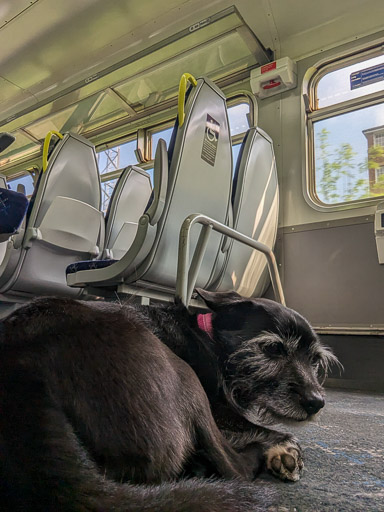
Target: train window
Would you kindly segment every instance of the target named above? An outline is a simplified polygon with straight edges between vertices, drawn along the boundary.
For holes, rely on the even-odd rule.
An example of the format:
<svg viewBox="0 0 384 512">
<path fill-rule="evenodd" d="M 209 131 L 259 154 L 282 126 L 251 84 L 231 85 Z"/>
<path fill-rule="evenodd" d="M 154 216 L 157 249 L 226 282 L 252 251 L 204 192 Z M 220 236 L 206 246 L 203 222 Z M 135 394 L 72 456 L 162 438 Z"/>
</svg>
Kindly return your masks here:
<svg viewBox="0 0 384 512">
<path fill-rule="evenodd" d="M 240 150 L 242 141 L 250 125 L 250 102 L 244 102 L 244 98 L 241 98 L 241 100 L 237 99 L 237 103 L 231 104 L 231 99 L 228 108 L 228 114 L 232 144 L 233 171 L 234 171 Z"/>
<path fill-rule="evenodd" d="M 228 108 L 228 115 L 231 135 L 232 137 L 239 134 L 244 134 L 248 130 L 249 126 L 249 117 L 250 107 L 249 103 L 240 103 L 235 105 Z"/>
<path fill-rule="evenodd" d="M 363 96 L 375 92 L 384 90 L 384 81 L 382 80 L 384 68 L 384 55 L 379 56 L 355 63 L 328 73 L 319 80 L 317 87 L 317 95 L 318 107 L 322 108 L 345 101 Z"/>
<path fill-rule="evenodd" d="M 26 175 L 18 176 L 17 178 L 9 180 L 8 183 L 9 188 L 14 191 L 18 191 L 24 193 L 28 196 L 31 196 L 33 192 L 34 188 L 34 184 L 32 176 L 30 174 Z"/>
<path fill-rule="evenodd" d="M 173 130 L 173 126 L 165 128 L 163 127 L 160 129 L 154 130 L 147 133 L 150 135 L 151 145 L 151 152 L 152 158 L 154 158 L 158 142 L 160 138 L 164 139 L 168 148 L 171 137 Z"/>
<path fill-rule="evenodd" d="M 102 205 L 101 209 L 105 212 L 108 206 L 110 198 L 122 170 L 129 165 L 133 165 L 137 163 L 137 158 L 135 152 L 137 145 L 136 139 L 135 139 L 102 150 L 98 152 L 97 156 L 99 171 L 101 176 L 102 196 Z"/>
<path fill-rule="evenodd" d="M 233 144 L 232 147 L 232 151 L 233 169 L 233 173 L 236 166 L 236 163 L 240 152 L 241 144 L 239 143 L 237 144 Z"/>
<path fill-rule="evenodd" d="M 308 115 L 308 123 L 310 164 L 308 185 L 310 197 L 317 205 L 329 207 L 335 206 L 344 207 L 363 205 L 376 198 L 384 195 L 384 176 L 381 171 L 384 167 L 384 56 L 371 53 L 343 60 L 326 66 L 315 75 L 311 82 L 311 111 Z"/>
</svg>

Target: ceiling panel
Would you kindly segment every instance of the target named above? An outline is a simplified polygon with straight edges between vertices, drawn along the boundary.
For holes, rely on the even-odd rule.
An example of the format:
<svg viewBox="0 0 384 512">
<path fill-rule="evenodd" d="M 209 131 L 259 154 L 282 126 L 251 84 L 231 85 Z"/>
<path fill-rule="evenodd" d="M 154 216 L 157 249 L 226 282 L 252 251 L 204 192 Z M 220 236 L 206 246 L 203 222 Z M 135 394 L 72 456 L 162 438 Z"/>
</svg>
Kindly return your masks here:
<svg viewBox="0 0 384 512">
<path fill-rule="evenodd" d="M 0 110 L 2 118 L 7 118 L 13 114 L 15 110 L 30 107 L 36 103 L 36 99 L 33 95 L 17 86 L 0 76 Z"/>
<path fill-rule="evenodd" d="M 39 1 L 40 0 L 1 0 L 0 5 L 0 29 L 4 26 L 9 23 L 13 20 L 19 15 Z"/>
<path fill-rule="evenodd" d="M 294 59 L 320 52 L 324 49 L 332 46 L 336 46 L 344 42 L 383 30 L 384 4 L 383 0 L 292 0 L 268 0 L 272 21 L 276 27 L 282 56 L 287 55 Z"/>
<path fill-rule="evenodd" d="M 105 131 L 112 123 L 122 125 L 132 116 L 139 114 L 172 98 L 176 99 L 180 76 L 187 71 L 196 76 L 208 76 L 214 81 L 251 68 L 258 64 L 254 49 L 262 50 L 255 37 L 239 16 L 237 11 L 231 8 L 212 15 L 210 22 L 206 27 L 191 32 L 187 26 L 155 46 L 151 46 L 145 53 L 140 52 L 115 66 L 107 67 L 101 77 L 86 84 L 81 82 L 64 94 L 56 96 L 53 86 L 49 91 L 52 95 L 49 101 L 45 100 L 26 112 L 18 111 L 19 116 L 9 121 L 3 117 L 1 130 L 19 133 L 23 129 L 36 140 L 42 141 L 48 130 L 71 131 L 87 135 L 101 129 Z M 24 80 L 24 85 L 30 89 L 29 82 L 31 75 L 39 76 L 41 81 L 45 80 L 43 67 L 38 67 L 35 62 L 29 62 L 23 72 L 19 68 L 20 78 Z M 29 144 L 22 147 L 23 152 L 35 153 L 40 150 L 39 146 Z M 11 158 L 7 165 L 19 160 L 19 154 L 13 153 L 6 156 Z M 41 98 L 37 94 L 32 98 L 35 102 Z M 263 51 L 258 56 L 265 59 Z"/>
</svg>

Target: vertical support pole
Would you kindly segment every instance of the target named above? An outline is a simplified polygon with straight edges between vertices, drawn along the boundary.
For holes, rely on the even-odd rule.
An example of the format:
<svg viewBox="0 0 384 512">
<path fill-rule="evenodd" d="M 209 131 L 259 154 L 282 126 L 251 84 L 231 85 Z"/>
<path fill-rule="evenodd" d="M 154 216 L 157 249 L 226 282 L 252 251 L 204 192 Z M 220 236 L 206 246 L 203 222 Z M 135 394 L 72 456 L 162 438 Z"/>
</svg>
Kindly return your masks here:
<svg viewBox="0 0 384 512">
<path fill-rule="evenodd" d="M 186 304 L 188 304 L 192 295 L 198 275 L 206 249 L 210 234 L 212 230 L 212 224 L 202 225 L 201 231 L 198 240 L 193 256 L 193 257 L 188 275 L 188 284 L 187 289 Z"/>
</svg>

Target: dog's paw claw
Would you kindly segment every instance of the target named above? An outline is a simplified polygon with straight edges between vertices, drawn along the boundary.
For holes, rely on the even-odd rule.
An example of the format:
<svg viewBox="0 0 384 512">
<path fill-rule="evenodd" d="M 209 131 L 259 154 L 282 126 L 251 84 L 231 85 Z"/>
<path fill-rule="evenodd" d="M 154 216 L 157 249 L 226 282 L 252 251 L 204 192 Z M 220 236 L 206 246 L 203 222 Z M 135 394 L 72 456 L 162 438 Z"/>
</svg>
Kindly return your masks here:
<svg viewBox="0 0 384 512">
<path fill-rule="evenodd" d="M 304 466 L 300 448 L 296 443 L 290 442 L 285 443 L 273 446 L 265 452 L 267 469 L 271 471 L 276 476 L 282 480 L 286 480 L 295 481 L 299 480 Z"/>
</svg>

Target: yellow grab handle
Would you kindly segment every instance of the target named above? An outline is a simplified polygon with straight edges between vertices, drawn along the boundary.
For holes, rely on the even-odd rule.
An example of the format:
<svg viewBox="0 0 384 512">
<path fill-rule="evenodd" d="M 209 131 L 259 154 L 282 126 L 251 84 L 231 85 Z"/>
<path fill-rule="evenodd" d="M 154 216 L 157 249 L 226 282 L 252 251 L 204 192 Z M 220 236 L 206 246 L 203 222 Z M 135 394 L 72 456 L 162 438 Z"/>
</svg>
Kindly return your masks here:
<svg viewBox="0 0 384 512">
<path fill-rule="evenodd" d="M 181 77 L 179 85 L 178 106 L 178 119 L 180 128 L 183 125 L 185 117 L 184 107 L 185 103 L 185 98 L 187 87 L 189 81 L 192 85 L 192 86 L 196 87 L 197 83 L 196 79 L 189 73 L 184 73 Z"/>
<path fill-rule="evenodd" d="M 42 168 L 43 172 L 45 172 L 48 166 L 48 154 L 50 142 L 53 135 L 57 136 L 59 139 L 63 139 L 63 135 L 59 132 L 53 130 L 48 132 L 45 138 L 43 148 L 43 161 Z"/>
</svg>

